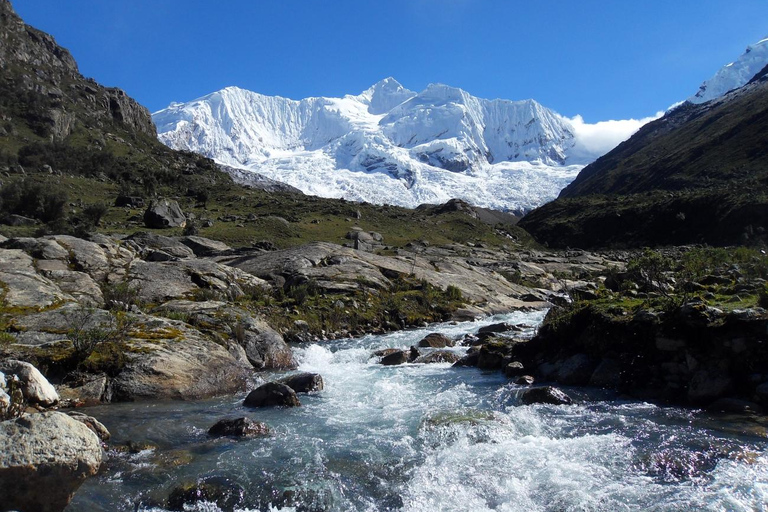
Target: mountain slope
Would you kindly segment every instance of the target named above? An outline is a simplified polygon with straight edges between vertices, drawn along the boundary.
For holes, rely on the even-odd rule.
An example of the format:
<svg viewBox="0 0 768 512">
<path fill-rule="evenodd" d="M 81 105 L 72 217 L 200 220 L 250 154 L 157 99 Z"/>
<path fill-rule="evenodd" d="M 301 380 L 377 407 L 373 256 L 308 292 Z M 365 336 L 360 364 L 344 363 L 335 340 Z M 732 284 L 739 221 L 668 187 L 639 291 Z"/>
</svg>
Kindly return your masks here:
<svg viewBox="0 0 768 512">
<path fill-rule="evenodd" d="M 710 102 L 698 105 L 687 103 L 644 127 L 628 140 L 584 169 L 574 181 L 562 191 L 558 199 L 530 213 L 519 224 L 541 241 L 556 246 L 654 245 L 705 242 L 712 244 L 737 243 L 764 238 L 768 222 L 768 114 L 768 80 L 763 69 L 749 84 Z"/>
<path fill-rule="evenodd" d="M 568 158 L 576 140 L 571 122 L 533 101 L 484 100 L 447 85 L 433 84 L 416 94 L 389 77 L 358 95 L 339 98 L 309 98 L 298 101 L 279 97 L 269 97 L 231 86 L 188 103 L 176 103 L 153 115 L 161 141 L 174 148 L 194 151 L 231 166 L 252 170 L 315 195 L 413 207 L 424 202 L 439 203 L 457 196 L 477 205 L 513 210 L 527 210 L 553 197 L 582 167 Z"/>
<path fill-rule="evenodd" d="M 26 175 L 40 173 L 87 177 L 114 183 L 127 193 L 144 196 L 165 190 L 184 194 L 190 189 L 206 189 L 217 183 L 231 183 L 231 179 L 219 171 L 212 161 L 193 154 L 173 151 L 157 141 L 155 127 L 148 111 L 120 89 L 105 87 L 80 74 L 76 63 L 68 51 L 57 45 L 53 37 L 25 24 L 14 11 L 8 0 L 0 0 L 0 135 L 0 166 L 3 170 Z M 56 188 L 56 177 L 47 176 L 47 187 Z"/>
</svg>

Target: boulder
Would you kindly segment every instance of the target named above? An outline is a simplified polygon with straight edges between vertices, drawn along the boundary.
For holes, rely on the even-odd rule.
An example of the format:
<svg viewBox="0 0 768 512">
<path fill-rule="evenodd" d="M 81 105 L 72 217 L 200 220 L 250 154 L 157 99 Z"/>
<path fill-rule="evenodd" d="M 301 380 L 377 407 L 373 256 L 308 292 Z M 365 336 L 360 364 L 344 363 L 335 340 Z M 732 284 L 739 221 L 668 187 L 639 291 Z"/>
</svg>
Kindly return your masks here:
<svg viewBox="0 0 768 512">
<path fill-rule="evenodd" d="M 143 198 L 137 196 L 119 195 L 115 200 L 114 206 L 119 207 L 140 208 L 144 207 L 145 203 Z"/>
<path fill-rule="evenodd" d="M 257 422 L 245 417 L 231 419 L 222 419 L 212 426 L 208 431 L 209 435 L 217 437 L 223 436 L 247 438 L 264 436 L 269 435 L 270 429 L 265 423 Z"/>
<path fill-rule="evenodd" d="M 276 382 L 270 382 L 258 387 L 249 393 L 244 402 L 244 406 L 255 407 L 279 406 L 294 407 L 302 405 L 293 389 L 284 384 Z"/>
<path fill-rule="evenodd" d="M 136 336 L 128 340 L 134 350 L 129 353 L 126 365 L 112 381 L 112 401 L 130 401 L 142 399 L 197 399 L 238 392 L 245 388 L 253 369 L 247 364 L 236 359 L 226 348 L 182 322 L 143 315 L 136 315 L 137 321 Z"/>
<path fill-rule="evenodd" d="M 185 236 L 180 239 L 180 242 L 190 248 L 196 256 L 201 257 L 210 256 L 222 252 L 226 252 L 231 250 L 231 247 L 222 242 L 198 236 Z"/>
<path fill-rule="evenodd" d="M 454 352 L 446 350 L 437 350 L 421 356 L 415 359 L 413 362 L 426 364 L 437 363 L 455 363 L 457 362 L 462 358 Z"/>
<path fill-rule="evenodd" d="M 730 376 L 723 372 L 718 370 L 700 369 L 692 377 L 688 386 L 688 400 L 693 404 L 705 404 L 712 402 L 729 394 L 733 388 L 733 382 Z"/>
<path fill-rule="evenodd" d="M 242 346 L 250 363 L 257 369 L 291 369 L 296 367 L 291 349 L 280 334 L 269 326 L 264 320 L 248 315 L 241 315 L 237 329 L 243 329 L 235 333 L 237 342 Z"/>
<path fill-rule="evenodd" d="M 159 229 L 177 227 L 185 227 L 187 220 L 177 202 L 172 200 L 162 199 L 151 201 L 144 215 L 144 223 L 147 228 L 155 229 Z"/>
<path fill-rule="evenodd" d="M 525 369 L 522 363 L 518 361 L 513 361 L 508 363 L 504 369 L 505 375 L 510 378 L 521 376 L 525 374 Z"/>
<path fill-rule="evenodd" d="M 515 326 L 504 322 L 493 324 L 486 326 L 482 327 L 476 332 L 479 334 L 484 334 L 501 333 L 510 331 L 515 329 Z"/>
<path fill-rule="evenodd" d="M 505 351 L 505 347 L 499 346 L 495 344 L 486 344 L 480 347 L 478 354 L 477 367 L 481 369 L 494 370 L 503 368 L 504 361 L 506 356 Z"/>
<path fill-rule="evenodd" d="M 421 340 L 419 341 L 418 346 L 428 348 L 443 348 L 452 346 L 456 343 L 446 336 L 442 334 L 438 333 L 431 333 Z"/>
<path fill-rule="evenodd" d="M 401 350 L 397 350 L 382 357 L 379 363 L 386 366 L 400 365 L 408 362 L 409 357 L 409 353 L 405 351 Z"/>
<path fill-rule="evenodd" d="M 303 372 L 295 375 L 289 376 L 279 380 L 278 382 L 286 385 L 292 389 L 297 393 L 309 393 L 324 390 L 324 382 L 322 376 L 316 373 Z"/>
<path fill-rule="evenodd" d="M 59 396 L 55 389 L 41 373 L 32 365 L 26 362 L 15 360 L 5 360 L 0 363 L 0 370 L 8 375 L 15 375 L 19 380 L 21 391 L 26 401 L 31 404 L 38 404 L 44 406 L 50 406 L 56 404 L 59 400 Z"/>
<path fill-rule="evenodd" d="M 554 387 L 549 386 L 543 387 L 533 388 L 526 391 L 521 395 L 522 402 L 526 405 L 536 404 L 569 405 L 573 402 L 571 398 L 562 391 Z"/>
<path fill-rule="evenodd" d="M 64 509 L 85 479 L 96 474 L 102 462 L 102 448 L 98 437 L 84 424 L 58 411 L 29 415 L 0 423 L 0 493 L 3 510 L 58 512 Z"/>
</svg>

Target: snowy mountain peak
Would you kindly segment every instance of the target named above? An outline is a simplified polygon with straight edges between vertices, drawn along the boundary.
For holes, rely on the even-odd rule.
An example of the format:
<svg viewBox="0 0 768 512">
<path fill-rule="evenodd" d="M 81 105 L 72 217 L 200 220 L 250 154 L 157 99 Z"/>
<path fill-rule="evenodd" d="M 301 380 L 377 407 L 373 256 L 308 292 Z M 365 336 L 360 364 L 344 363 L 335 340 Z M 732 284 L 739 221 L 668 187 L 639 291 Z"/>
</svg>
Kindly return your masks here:
<svg viewBox="0 0 768 512">
<path fill-rule="evenodd" d="M 232 86 L 183 104 L 175 103 L 153 115 L 161 141 L 172 147 L 201 153 L 223 164 L 252 171 L 293 186 L 309 194 L 415 207 L 423 202 L 438 203 L 457 197 L 481 206 L 520 211 L 530 209 L 555 196 L 582 167 L 565 165 L 576 140 L 571 122 L 534 101 L 485 100 L 445 84 L 431 84 L 419 93 L 406 89 L 395 78 L 386 78 L 356 96 L 294 100 L 263 95 Z"/>
<path fill-rule="evenodd" d="M 689 102 L 699 104 L 720 97 L 732 90 L 743 86 L 768 64 L 768 37 L 754 44 L 748 46 L 743 54 L 735 61 L 725 65 L 711 78 L 703 83 L 696 94 L 688 98 Z"/>
<path fill-rule="evenodd" d="M 376 115 L 384 114 L 396 106 L 416 95 L 416 93 L 405 88 L 398 81 L 391 77 L 388 77 L 375 84 L 361 94 L 360 98 L 368 104 L 368 109 L 369 113 Z"/>
</svg>

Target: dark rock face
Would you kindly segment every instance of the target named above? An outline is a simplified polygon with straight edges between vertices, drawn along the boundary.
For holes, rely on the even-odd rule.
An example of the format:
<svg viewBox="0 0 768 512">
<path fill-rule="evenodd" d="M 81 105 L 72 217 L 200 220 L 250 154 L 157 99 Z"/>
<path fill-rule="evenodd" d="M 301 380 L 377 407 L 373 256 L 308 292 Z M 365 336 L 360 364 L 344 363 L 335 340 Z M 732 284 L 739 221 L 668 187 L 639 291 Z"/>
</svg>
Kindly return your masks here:
<svg viewBox="0 0 768 512">
<path fill-rule="evenodd" d="M 527 405 L 535 404 L 568 405 L 572 404 L 572 399 L 566 394 L 555 387 L 547 386 L 548 387 L 533 388 L 524 392 L 521 397 L 522 402 Z"/>
<path fill-rule="evenodd" d="M 417 346 L 427 348 L 443 348 L 452 346 L 456 343 L 446 336 L 442 334 L 438 333 L 431 333 L 421 340 L 419 342 Z"/>
<path fill-rule="evenodd" d="M 163 199 L 161 200 L 153 200 L 148 207 L 144 215 L 144 222 L 146 227 L 154 229 L 159 229 L 177 227 L 185 227 L 187 220 L 177 202 L 172 200 Z"/>
<path fill-rule="evenodd" d="M 245 417 L 233 419 L 222 419 L 215 424 L 208 430 L 208 434 L 212 436 L 218 436 L 241 437 L 246 438 L 253 437 L 257 437 L 269 435 L 270 431 L 269 427 L 265 424 L 261 422 L 257 422 Z"/>
<path fill-rule="evenodd" d="M 58 411 L 31 415 L 0 423 L 0 495 L 2 499 L 1 510 L 59 512 L 64 509 L 85 479 L 96 474 L 101 464 L 103 455 L 99 439 L 86 425 Z"/>
<path fill-rule="evenodd" d="M 145 206 L 144 200 L 142 197 L 134 196 L 119 195 L 115 200 L 114 206 L 119 207 L 141 208 Z"/>
<path fill-rule="evenodd" d="M 308 393 L 320 391 L 324 390 L 324 382 L 321 375 L 314 373 L 304 372 L 299 374 L 287 377 L 278 381 L 281 383 L 286 385 L 292 389 L 297 393 Z"/>
<path fill-rule="evenodd" d="M 219 509 L 229 512 L 243 507 L 245 499 L 245 491 L 243 487 L 224 477 L 209 477 L 195 483 L 175 488 L 171 493 L 167 501 L 167 509 L 174 511 L 185 511 L 187 505 L 193 505 L 200 502 L 214 502 Z"/>
<path fill-rule="evenodd" d="M 250 407 L 257 407 L 280 406 L 293 407 L 300 406 L 301 404 L 294 390 L 287 385 L 275 382 L 271 382 L 263 385 L 250 392 L 243 404 Z"/>
<path fill-rule="evenodd" d="M 767 380 L 768 354 L 764 341 L 768 326 L 768 313 L 760 307 L 726 313 L 701 303 L 692 303 L 676 312 L 664 313 L 663 318 L 650 315 L 611 314 L 593 305 L 578 306 L 557 322 L 545 321 L 533 339 L 515 346 L 514 356 L 530 368 L 537 368 L 537 376 L 569 385 L 590 385 L 613 389 L 639 398 L 704 407 L 720 399 L 731 398 L 753 401 L 763 406 L 768 405 L 768 395 L 760 395 L 760 385 Z"/>
</svg>

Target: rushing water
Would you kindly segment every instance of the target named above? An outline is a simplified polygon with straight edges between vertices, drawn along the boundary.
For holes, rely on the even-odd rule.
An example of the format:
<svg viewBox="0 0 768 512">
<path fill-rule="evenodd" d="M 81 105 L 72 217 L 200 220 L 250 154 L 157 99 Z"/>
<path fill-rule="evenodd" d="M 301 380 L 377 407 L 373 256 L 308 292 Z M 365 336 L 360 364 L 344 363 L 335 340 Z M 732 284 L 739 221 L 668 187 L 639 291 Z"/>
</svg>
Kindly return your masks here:
<svg viewBox="0 0 768 512">
<path fill-rule="evenodd" d="M 149 441 L 158 447 L 131 455 L 113 455 L 104 471 L 83 485 L 67 511 L 161 510 L 172 488 L 207 477 L 223 478 L 245 491 L 243 510 L 424 511 L 558 511 L 692 510 L 737 511 L 768 510 L 768 440 L 763 419 L 713 416 L 703 412 L 657 406 L 575 389 L 567 390 L 579 400 L 576 406 L 520 405 L 519 389 L 499 373 L 439 364 L 384 367 L 369 358 L 373 350 L 386 347 L 409 347 L 433 330 L 456 336 L 498 321 L 537 325 L 544 313 L 516 313 L 476 323 L 433 326 L 427 329 L 308 346 L 295 351 L 302 370 L 323 374 L 325 391 L 300 397 L 303 407 L 290 409 L 249 409 L 242 406 L 243 395 L 205 401 L 120 404 L 87 409 L 111 430 L 114 442 Z M 205 431 L 222 417 L 245 416 L 268 423 L 274 431 L 270 437 L 248 440 L 210 439 Z M 208 502 L 190 510 L 220 510 Z"/>
</svg>

